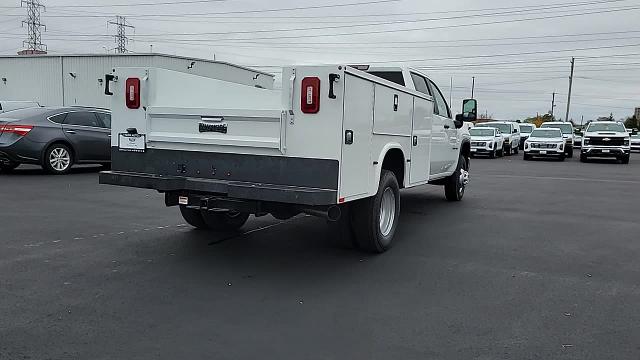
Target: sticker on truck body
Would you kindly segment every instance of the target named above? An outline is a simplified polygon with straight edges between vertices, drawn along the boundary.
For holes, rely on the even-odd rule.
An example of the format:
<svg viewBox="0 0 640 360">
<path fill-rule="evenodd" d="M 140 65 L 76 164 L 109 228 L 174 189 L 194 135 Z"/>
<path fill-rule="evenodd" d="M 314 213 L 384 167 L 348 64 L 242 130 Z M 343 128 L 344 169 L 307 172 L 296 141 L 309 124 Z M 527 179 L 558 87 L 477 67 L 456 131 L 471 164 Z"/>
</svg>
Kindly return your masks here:
<svg viewBox="0 0 640 360">
<path fill-rule="evenodd" d="M 146 148 L 146 136 L 143 134 L 138 134 L 120 133 L 118 136 L 118 147 L 119 151 L 134 152 L 145 152 Z"/>
</svg>

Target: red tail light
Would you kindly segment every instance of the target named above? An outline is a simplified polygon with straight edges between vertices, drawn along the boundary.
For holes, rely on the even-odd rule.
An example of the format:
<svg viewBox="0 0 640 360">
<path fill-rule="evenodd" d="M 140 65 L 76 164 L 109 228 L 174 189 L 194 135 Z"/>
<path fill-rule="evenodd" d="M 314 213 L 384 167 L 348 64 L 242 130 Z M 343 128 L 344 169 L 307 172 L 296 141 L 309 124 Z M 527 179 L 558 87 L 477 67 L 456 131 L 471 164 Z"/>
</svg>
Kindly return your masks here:
<svg viewBox="0 0 640 360">
<path fill-rule="evenodd" d="M 16 134 L 20 136 L 25 136 L 35 127 L 31 125 L 14 125 L 8 124 L 6 125 L 0 125 L 0 133 L 4 132 Z"/>
<path fill-rule="evenodd" d="M 138 109 L 140 106 L 140 79 L 136 78 L 128 78 L 125 83 L 126 91 L 125 89 L 126 102 L 126 106 L 130 109 Z"/>
<path fill-rule="evenodd" d="M 320 105 L 319 103 L 320 99 L 320 79 L 316 77 L 307 77 L 302 80 L 301 95 L 301 111 L 304 113 L 311 114 L 318 113 Z"/>
</svg>

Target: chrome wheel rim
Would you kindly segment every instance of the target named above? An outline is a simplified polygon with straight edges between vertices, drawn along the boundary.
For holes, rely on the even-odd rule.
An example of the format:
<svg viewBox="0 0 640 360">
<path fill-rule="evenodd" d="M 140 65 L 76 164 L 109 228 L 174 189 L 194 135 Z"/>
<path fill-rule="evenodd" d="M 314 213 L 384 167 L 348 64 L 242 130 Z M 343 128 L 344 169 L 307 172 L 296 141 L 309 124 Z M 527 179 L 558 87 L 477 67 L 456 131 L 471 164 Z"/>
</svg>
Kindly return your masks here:
<svg viewBox="0 0 640 360">
<path fill-rule="evenodd" d="M 71 158 L 70 154 L 66 149 L 62 148 L 54 148 L 51 152 L 49 158 L 49 162 L 52 168 L 57 171 L 64 171 L 70 166 Z"/>
<path fill-rule="evenodd" d="M 396 196 L 391 188 L 386 188 L 383 193 L 382 199 L 380 205 L 380 211 L 379 226 L 381 234 L 386 237 L 390 234 L 393 227 L 396 215 Z"/>
</svg>

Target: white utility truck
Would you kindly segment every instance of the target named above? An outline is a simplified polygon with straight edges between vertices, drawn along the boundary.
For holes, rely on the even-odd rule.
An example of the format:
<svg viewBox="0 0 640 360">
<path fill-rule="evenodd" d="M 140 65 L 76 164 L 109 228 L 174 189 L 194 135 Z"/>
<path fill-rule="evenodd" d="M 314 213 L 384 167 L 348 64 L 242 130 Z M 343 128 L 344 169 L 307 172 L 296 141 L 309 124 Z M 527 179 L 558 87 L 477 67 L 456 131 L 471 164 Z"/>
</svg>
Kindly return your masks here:
<svg viewBox="0 0 640 360">
<path fill-rule="evenodd" d="M 446 198 L 451 201 L 461 201 L 469 178 L 470 140 L 462 122 L 475 120 L 477 105 L 475 100 L 465 100 L 463 113 L 454 119 L 444 98 L 434 83 L 418 71 L 405 68 L 380 68 L 363 71 L 347 65 L 287 67 L 283 69 L 283 90 L 270 90 L 156 68 L 118 68 L 106 76 L 105 93 L 112 95 L 112 170 L 100 173 L 100 183 L 154 189 L 164 193 L 166 206 L 179 206 L 184 219 L 194 227 L 218 230 L 236 229 L 245 224 L 250 214 L 258 216 L 270 214 L 279 219 L 287 219 L 302 213 L 320 216 L 349 225 L 357 245 L 365 251 L 383 252 L 391 246 L 400 213 L 400 189 L 430 184 L 444 185 Z"/>
</svg>

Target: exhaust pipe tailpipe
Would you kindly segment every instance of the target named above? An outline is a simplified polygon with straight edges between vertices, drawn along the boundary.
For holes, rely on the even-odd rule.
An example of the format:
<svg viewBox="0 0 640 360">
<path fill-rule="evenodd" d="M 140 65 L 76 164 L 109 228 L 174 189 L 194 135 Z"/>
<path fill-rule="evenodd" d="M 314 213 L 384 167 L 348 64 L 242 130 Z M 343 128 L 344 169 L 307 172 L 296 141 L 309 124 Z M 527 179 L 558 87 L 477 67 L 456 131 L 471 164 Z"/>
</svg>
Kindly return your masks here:
<svg viewBox="0 0 640 360">
<path fill-rule="evenodd" d="M 303 209 L 302 212 L 309 215 L 319 217 L 326 219 L 331 222 L 336 222 L 341 218 L 342 212 L 339 206 L 333 206 L 329 207 L 326 211 L 314 209 Z"/>
</svg>

